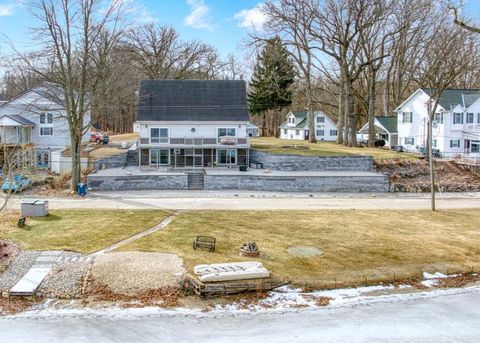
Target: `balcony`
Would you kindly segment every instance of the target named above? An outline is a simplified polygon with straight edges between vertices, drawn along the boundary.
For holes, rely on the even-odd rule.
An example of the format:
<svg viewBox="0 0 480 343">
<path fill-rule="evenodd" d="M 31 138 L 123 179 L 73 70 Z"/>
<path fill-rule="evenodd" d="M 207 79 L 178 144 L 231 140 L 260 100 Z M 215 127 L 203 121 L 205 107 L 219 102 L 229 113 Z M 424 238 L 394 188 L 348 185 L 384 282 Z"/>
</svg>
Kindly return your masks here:
<svg viewBox="0 0 480 343">
<path fill-rule="evenodd" d="M 251 144 L 249 138 L 243 137 L 223 136 L 225 137 L 211 138 L 174 138 L 176 137 L 168 138 L 140 138 L 139 142 L 139 146 L 173 146 L 178 147 L 185 146 L 189 147 L 194 146 L 207 146 L 211 147 L 236 146 L 247 147 Z"/>
</svg>

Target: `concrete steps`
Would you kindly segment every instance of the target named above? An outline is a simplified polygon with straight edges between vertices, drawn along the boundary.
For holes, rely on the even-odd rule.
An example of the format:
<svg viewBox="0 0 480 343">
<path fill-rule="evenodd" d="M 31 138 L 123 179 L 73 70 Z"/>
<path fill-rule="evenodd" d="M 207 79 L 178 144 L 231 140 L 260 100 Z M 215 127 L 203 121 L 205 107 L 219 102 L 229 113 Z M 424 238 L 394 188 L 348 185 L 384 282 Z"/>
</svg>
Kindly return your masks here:
<svg viewBox="0 0 480 343">
<path fill-rule="evenodd" d="M 189 172 L 187 176 L 188 176 L 188 189 L 191 190 L 203 190 L 204 188 L 204 182 L 205 176 L 203 171 L 199 172 Z"/>
<path fill-rule="evenodd" d="M 129 151 L 128 149 L 127 156 L 125 165 L 126 167 L 131 166 L 138 166 L 139 164 L 139 158 L 138 151 L 136 148 L 135 150 L 131 149 Z"/>
</svg>

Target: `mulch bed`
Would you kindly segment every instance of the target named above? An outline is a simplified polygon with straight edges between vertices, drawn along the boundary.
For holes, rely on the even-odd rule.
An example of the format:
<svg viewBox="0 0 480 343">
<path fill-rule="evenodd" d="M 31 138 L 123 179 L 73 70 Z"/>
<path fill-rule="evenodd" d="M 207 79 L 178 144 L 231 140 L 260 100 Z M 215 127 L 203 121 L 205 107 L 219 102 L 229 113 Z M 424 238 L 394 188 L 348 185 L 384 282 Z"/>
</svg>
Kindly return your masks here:
<svg viewBox="0 0 480 343">
<path fill-rule="evenodd" d="M 133 295 L 118 294 L 113 291 L 109 287 L 94 280 L 94 278 L 89 274 L 85 283 L 83 294 L 85 303 L 96 301 L 122 302 L 121 307 L 142 307 L 151 306 L 174 307 L 179 305 L 180 290 L 179 287 L 171 287 L 160 289 L 152 289 Z"/>
<path fill-rule="evenodd" d="M 6 315 L 9 314 L 13 314 L 17 313 L 22 312 L 29 309 L 32 305 L 34 305 L 37 301 L 29 299 L 12 297 L 6 298 L 0 297 L 0 314 Z"/>
<path fill-rule="evenodd" d="M 388 176 L 390 191 L 397 192 L 402 192 L 421 193 L 430 191 L 430 175 L 428 162 L 424 160 L 383 160 L 381 161 L 375 161 L 375 167 L 377 172 Z M 435 167 L 437 190 L 444 192 L 476 192 L 480 191 L 480 175 L 453 161 L 435 161 Z"/>
<path fill-rule="evenodd" d="M 18 254 L 19 250 L 17 246 L 11 242 L 6 240 L 0 240 L 0 273 L 4 271 L 9 264 L 15 257 Z"/>
</svg>

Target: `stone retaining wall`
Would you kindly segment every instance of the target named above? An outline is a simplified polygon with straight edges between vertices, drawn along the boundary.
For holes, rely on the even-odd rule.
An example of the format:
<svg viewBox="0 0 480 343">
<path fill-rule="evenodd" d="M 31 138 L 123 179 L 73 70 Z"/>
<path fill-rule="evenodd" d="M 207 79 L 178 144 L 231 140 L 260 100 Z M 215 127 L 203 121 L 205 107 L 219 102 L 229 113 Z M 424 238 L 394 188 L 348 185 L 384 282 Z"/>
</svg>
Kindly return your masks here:
<svg viewBox="0 0 480 343">
<path fill-rule="evenodd" d="M 366 171 L 374 171 L 372 156 L 307 156 L 284 154 L 274 154 L 256 150 L 250 150 L 250 161 L 255 161 L 262 162 L 265 169 L 285 171 L 307 171 L 330 170 L 343 170 Z"/>
<path fill-rule="evenodd" d="M 87 186 L 97 191 L 112 191 L 135 190 L 181 190 L 188 189 L 188 182 L 186 174 L 176 174 L 154 175 L 141 175 L 119 176 L 95 176 L 95 174 L 90 174 L 87 178 Z"/>
<path fill-rule="evenodd" d="M 316 176 L 271 176 L 225 175 L 205 175 L 205 189 L 210 190 L 224 190 L 231 189 L 261 191 L 286 192 L 348 192 L 352 193 L 361 192 L 367 192 L 382 193 L 388 191 L 388 186 L 387 177 L 382 175 L 374 176 L 326 176 L 322 177 Z"/>
<path fill-rule="evenodd" d="M 127 151 L 126 151 L 119 154 L 110 156 L 103 159 L 93 161 L 93 168 L 96 170 L 100 170 L 104 165 L 105 169 L 117 168 L 120 168 L 125 166 L 127 159 Z"/>
</svg>

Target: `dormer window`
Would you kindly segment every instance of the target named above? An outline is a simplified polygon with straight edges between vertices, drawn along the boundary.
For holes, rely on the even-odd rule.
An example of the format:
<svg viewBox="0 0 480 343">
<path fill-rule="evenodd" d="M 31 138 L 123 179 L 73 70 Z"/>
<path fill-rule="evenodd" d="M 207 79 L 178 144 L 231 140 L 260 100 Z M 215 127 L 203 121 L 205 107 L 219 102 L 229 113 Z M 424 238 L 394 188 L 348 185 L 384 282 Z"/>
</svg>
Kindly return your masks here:
<svg viewBox="0 0 480 343">
<path fill-rule="evenodd" d="M 453 124 L 463 124 L 463 113 L 453 113 Z"/>
</svg>

